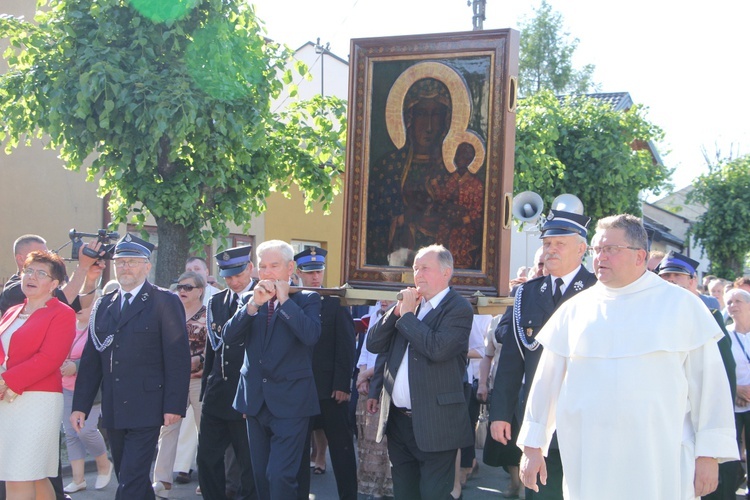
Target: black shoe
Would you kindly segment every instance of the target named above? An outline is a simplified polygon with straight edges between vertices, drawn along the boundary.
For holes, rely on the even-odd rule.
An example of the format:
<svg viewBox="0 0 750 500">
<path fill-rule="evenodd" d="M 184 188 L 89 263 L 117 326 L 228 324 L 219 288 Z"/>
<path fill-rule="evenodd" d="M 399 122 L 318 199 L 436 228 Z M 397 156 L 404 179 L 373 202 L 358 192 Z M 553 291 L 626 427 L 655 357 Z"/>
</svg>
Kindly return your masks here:
<svg viewBox="0 0 750 500">
<path fill-rule="evenodd" d="M 191 482 L 191 478 L 192 470 L 187 473 L 183 472 L 178 472 L 175 478 L 175 483 L 180 484 L 187 484 Z"/>
</svg>

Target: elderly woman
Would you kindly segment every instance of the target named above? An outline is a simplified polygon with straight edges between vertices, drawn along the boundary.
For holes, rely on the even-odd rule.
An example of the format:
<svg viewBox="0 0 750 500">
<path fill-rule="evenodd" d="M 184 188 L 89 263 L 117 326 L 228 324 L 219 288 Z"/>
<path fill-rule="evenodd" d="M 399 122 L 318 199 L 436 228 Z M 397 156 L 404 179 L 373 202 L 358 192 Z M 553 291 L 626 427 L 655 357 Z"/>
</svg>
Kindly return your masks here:
<svg viewBox="0 0 750 500">
<path fill-rule="evenodd" d="M 66 439 L 66 446 L 73 476 L 71 482 L 63 488 L 66 493 L 73 493 L 86 489 L 87 485 L 84 475 L 86 452 L 95 458 L 97 469 L 95 488 L 99 490 L 104 488 L 109 484 L 114 467 L 108 458 L 106 445 L 98 427 L 98 423 L 101 412 L 101 404 L 95 404 L 87 416 L 85 425 L 79 434 L 74 429 L 69 418 L 63 418 L 63 423 Z M 63 378 L 64 415 L 70 415 L 72 408 L 72 403 L 78 368 L 83 350 L 88 338 L 88 325 L 94 303 L 76 312 L 76 334 L 69 355 L 60 368 Z M 96 298 L 101 297 L 101 291 L 97 290 Z"/>
<path fill-rule="evenodd" d="M 35 251 L 28 255 L 22 270 L 21 286 L 26 299 L 23 303 L 8 309 L 0 321 L 0 480 L 6 481 L 7 498 L 55 499 L 55 494 L 48 477 L 57 476 L 59 451 L 59 429 L 63 411 L 62 378 L 60 367 L 68 355 L 75 333 L 75 315 L 72 309 L 58 301 L 52 294 L 64 279 L 65 267 L 62 258 L 48 251 Z"/>
<path fill-rule="evenodd" d="M 736 363 L 737 393 L 735 403 L 735 420 L 737 431 L 738 445 L 741 441 L 744 432 L 745 447 L 750 441 L 750 334 L 750 297 L 750 293 L 744 290 L 736 288 L 728 291 L 724 297 L 726 302 L 728 312 L 734 323 L 727 326 L 732 342 L 732 353 Z M 741 448 L 740 455 L 744 455 Z"/>
<path fill-rule="evenodd" d="M 201 403 L 199 399 L 203 369 L 204 352 L 206 341 L 206 308 L 203 304 L 203 297 L 207 283 L 202 275 L 188 270 L 180 276 L 175 289 L 184 307 L 192 362 L 188 407 L 192 407 L 195 424 L 195 429 L 190 430 L 197 433 L 201 419 Z M 162 427 L 159 439 L 159 449 L 154 469 L 154 479 L 153 488 L 156 496 L 160 498 L 168 498 L 172 485 L 172 476 L 177 450 L 178 440 L 182 419 L 176 423 L 169 426 Z M 189 454 L 194 457 L 195 449 Z"/>
</svg>

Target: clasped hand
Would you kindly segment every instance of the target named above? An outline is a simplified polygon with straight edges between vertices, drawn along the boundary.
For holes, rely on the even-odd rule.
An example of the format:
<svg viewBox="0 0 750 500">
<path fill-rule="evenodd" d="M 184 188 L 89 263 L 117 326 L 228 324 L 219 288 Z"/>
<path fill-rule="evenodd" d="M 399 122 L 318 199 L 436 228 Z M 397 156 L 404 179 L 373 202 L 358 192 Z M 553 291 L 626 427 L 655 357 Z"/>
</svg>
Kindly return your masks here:
<svg viewBox="0 0 750 500">
<path fill-rule="evenodd" d="M 8 403 L 12 403 L 16 398 L 18 394 L 8 387 L 4 381 L 4 380 L 0 379 L 0 400 L 4 400 L 8 402 Z"/>
<path fill-rule="evenodd" d="M 421 296 L 416 288 L 409 287 L 400 291 L 399 295 L 401 298 L 397 302 L 394 313 L 398 316 L 401 316 L 406 313 L 409 312 L 416 314 L 416 310 L 421 300 Z"/>
<path fill-rule="evenodd" d="M 275 298 L 281 305 L 288 299 L 289 293 L 289 284 L 287 281 L 279 280 L 261 280 L 256 286 L 253 291 L 253 297 L 252 302 L 260 306 Z M 247 305 L 251 305 L 249 301 Z"/>
</svg>

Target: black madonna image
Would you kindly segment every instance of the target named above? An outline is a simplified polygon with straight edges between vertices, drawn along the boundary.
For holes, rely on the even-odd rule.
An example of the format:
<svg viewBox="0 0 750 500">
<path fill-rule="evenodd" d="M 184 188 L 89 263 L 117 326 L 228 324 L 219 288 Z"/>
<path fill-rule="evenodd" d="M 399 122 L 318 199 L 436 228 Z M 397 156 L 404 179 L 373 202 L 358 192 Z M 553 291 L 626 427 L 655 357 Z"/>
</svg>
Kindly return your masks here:
<svg viewBox="0 0 750 500">
<path fill-rule="evenodd" d="M 481 269 L 486 195 L 486 149 L 490 104 L 490 58 L 485 56 L 468 56 L 416 61 L 393 60 L 373 63 L 370 124 L 369 173 L 367 181 L 366 265 L 410 266 L 417 249 L 438 242 L 451 250 L 456 269 Z"/>
</svg>

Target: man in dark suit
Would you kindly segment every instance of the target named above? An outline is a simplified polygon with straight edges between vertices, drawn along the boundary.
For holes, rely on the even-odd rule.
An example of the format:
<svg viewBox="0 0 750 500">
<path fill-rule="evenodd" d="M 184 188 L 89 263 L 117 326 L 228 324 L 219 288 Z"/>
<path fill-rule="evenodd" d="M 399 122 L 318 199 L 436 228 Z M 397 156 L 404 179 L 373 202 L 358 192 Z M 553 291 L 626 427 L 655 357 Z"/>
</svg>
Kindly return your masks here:
<svg viewBox="0 0 750 500">
<path fill-rule="evenodd" d="M 357 469 L 353 443 L 353 432 L 348 419 L 348 402 L 350 398 L 351 380 L 354 367 L 355 343 L 354 323 L 349 310 L 341 305 L 339 297 L 325 295 L 322 299 L 321 314 L 321 336 L 314 349 L 313 360 L 313 369 L 321 413 L 313 419 L 312 429 L 323 429 L 329 446 L 332 465 L 336 480 L 339 498 L 343 500 L 357 500 Z M 297 273 L 303 286 L 310 288 L 320 288 L 323 284 L 326 250 L 318 247 L 309 247 L 294 256 L 297 266 Z M 305 449 L 301 473 L 309 475 Z"/>
<path fill-rule="evenodd" d="M 225 345 L 221 336 L 224 326 L 237 310 L 240 295 L 252 290 L 254 283 L 251 276 L 253 269 L 251 258 L 252 245 L 247 245 L 229 249 L 214 255 L 220 270 L 220 276 L 224 278 L 228 288 L 213 295 L 209 301 L 207 319 L 209 345 L 206 350 L 201 392 L 202 410 L 197 457 L 200 488 L 204 497 L 210 499 L 223 499 L 228 487 L 225 472 L 225 452 L 230 444 L 240 471 L 238 482 L 240 487 L 235 496 L 238 500 L 257 499 L 253 476 L 246 425 L 242 415 L 232 407 L 244 358 L 244 342 L 238 346 Z"/>
<path fill-rule="evenodd" d="M 457 450 L 472 443 L 473 439 L 464 392 L 464 383 L 469 339 L 474 312 L 468 301 L 448 286 L 453 272 L 453 258 L 449 251 L 438 244 L 419 249 L 413 264 L 415 288 L 402 289 L 397 305 L 388 311 L 368 333 L 367 347 L 371 352 L 386 356 L 383 387 L 380 398 L 380 419 L 377 440 L 381 442 L 383 433 L 387 433 L 395 499 L 449 499 L 453 488 Z"/>
<path fill-rule="evenodd" d="M 520 426 L 526 399 L 543 349 L 534 338 L 554 312 L 565 300 L 596 283 L 595 276 L 580 264 L 587 250 L 587 228 L 590 218 L 580 214 L 556 210 L 552 210 L 542 228 L 543 252 L 544 265 L 549 274 L 528 281 L 516 289 L 514 306 L 508 308 L 499 323 L 495 333 L 497 340 L 503 343 L 490 402 L 491 435 L 494 440 L 507 445 L 515 446 L 516 426 L 511 430 L 514 415 L 519 415 L 516 422 Z M 539 487 L 539 493 L 526 488 L 526 499 L 562 500 L 562 466 L 556 439 L 553 440 L 547 459 L 548 478 L 546 484 Z M 523 397 L 519 407 L 519 394 L 523 385 Z"/>
<path fill-rule="evenodd" d="M 223 336 L 225 344 L 233 346 L 245 343 L 245 357 L 233 407 L 246 416 L 250 452 L 257 491 L 262 500 L 293 499 L 298 496 L 297 474 L 309 426 L 309 418 L 320 412 L 312 369 L 313 348 L 320 336 L 320 297 L 316 292 L 305 291 L 289 294 L 289 283 L 295 267 L 293 248 L 287 243 L 276 239 L 262 243 L 257 249 L 260 280 L 250 295 L 243 297 L 237 312 L 225 325 Z"/>
<path fill-rule="evenodd" d="M 128 233 L 115 246 L 114 265 L 120 288 L 98 300 L 92 313 L 89 338 L 82 354 L 70 419 L 74 429 L 81 429 L 101 385 L 103 426 L 107 429 L 115 468 L 119 483 L 115 499 L 155 499 L 149 475 L 151 465 L 161 426 L 173 424 L 185 415 L 191 364 L 184 309 L 178 297 L 170 292 L 152 285 L 146 279 L 151 267 L 149 259 L 154 246 Z"/>
</svg>

